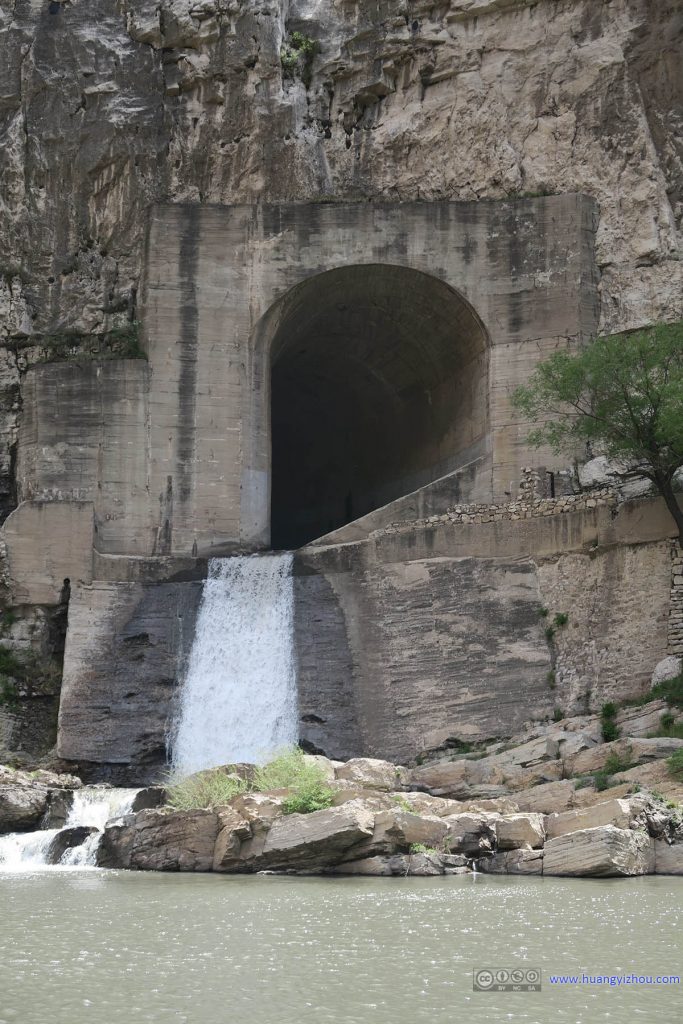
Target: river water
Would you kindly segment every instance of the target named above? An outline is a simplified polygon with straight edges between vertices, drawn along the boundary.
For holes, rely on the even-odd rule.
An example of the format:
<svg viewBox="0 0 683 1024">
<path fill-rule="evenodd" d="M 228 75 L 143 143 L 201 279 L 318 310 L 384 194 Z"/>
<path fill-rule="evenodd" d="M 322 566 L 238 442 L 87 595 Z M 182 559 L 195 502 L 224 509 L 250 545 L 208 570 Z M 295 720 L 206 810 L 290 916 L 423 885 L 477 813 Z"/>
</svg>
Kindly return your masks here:
<svg viewBox="0 0 683 1024">
<path fill-rule="evenodd" d="M 159 874 L 60 869 L 48 872 L 0 875 L 0 1024 L 235 1024 L 450 1024 L 512 1021 L 539 1024 L 562 1020 L 573 1024 L 679 1022 L 683 1014 L 683 986 L 552 985 L 550 974 L 680 975 L 683 878 L 649 877 L 628 880 L 525 879 L 484 876 L 424 879 L 340 879 Z M 543 972 L 541 992 L 473 992 L 473 969 L 539 968 Z"/>
</svg>

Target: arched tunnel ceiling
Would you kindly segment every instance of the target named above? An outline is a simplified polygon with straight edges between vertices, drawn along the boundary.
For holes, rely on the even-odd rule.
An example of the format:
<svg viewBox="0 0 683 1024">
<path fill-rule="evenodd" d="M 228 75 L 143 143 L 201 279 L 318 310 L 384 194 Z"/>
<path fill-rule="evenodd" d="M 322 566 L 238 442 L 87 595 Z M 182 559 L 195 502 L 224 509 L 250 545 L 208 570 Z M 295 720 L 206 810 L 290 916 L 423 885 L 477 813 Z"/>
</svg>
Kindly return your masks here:
<svg viewBox="0 0 683 1024">
<path fill-rule="evenodd" d="M 426 481 L 442 474 L 445 466 L 483 434 L 486 427 L 486 332 L 466 301 L 440 280 L 420 272 L 396 266 L 372 265 L 346 267 L 315 276 L 295 288 L 283 301 L 271 347 L 273 485 L 272 500 L 272 543 L 278 547 L 300 545 L 412 489 L 411 481 L 418 478 Z"/>
</svg>

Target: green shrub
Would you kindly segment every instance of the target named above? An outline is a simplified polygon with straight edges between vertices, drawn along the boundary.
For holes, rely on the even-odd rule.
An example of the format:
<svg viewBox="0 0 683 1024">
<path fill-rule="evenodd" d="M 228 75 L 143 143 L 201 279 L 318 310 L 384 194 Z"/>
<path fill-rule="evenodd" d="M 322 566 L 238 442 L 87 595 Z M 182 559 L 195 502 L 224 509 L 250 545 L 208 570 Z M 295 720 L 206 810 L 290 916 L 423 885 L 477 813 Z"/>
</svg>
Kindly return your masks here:
<svg viewBox="0 0 683 1024">
<path fill-rule="evenodd" d="M 16 676 L 23 677 L 24 671 L 24 663 L 9 648 L 0 643 L 0 675 L 5 676 Z"/>
<path fill-rule="evenodd" d="M 564 710 L 558 707 L 556 707 L 553 712 L 553 721 L 558 722 L 564 719 L 565 715 Z"/>
<path fill-rule="evenodd" d="M 556 631 L 555 627 L 553 625 L 549 625 L 544 629 L 545 636 L 548 641 L 552 641 L 555 635 Z"/>
<path fill-rule="evenodd" d="M 328 808 L 332 805 L 334 791 L 323 782 L 314 783 L 301 783 L 295 792 L 285 798 L 282 804 L 283 814 L 299 813 L 304 814 Z"/>
<path fill-rule="evenodd" d="M 568 614 L 564 613 L 557 613 L 554 618 L 553 622 L 556 627 L 561 627 L 565 626 L 568 622 L 569 618 Z"/>
<path fill-rule="evenodd" d="M 669 775 L 678 781 L 683 782 L 683 748 L 676 751 L 668 758 L 666 762 Z"/>
<path fill-rule="evenodd" d="M 544 607 L 540 607 L 538 611 L 538 614 L 540 618 L 545 618 L 548 616 L 549 612 L 548 608 Z"/>
<path fill-rule="evenodd" d="M 616 723 L 617 708 L 614 703 L 608 702 L 603 705 L 601 711 L 601 721 L 602 737 L 604 742 L 610 742 L 619 738 L 620 731 Z"/>
<path fill-rule="evenodd" d="M 297 31 L 291 33 L 287 44 L 282 46 L 280 53 L 280 60 L 284 76 L 293 79 L 298 71 L 307 90 L 312 82 L 312 70 L 314 59 L 319 50 L 319 44 L 314 40 Z"/>
<path fill-rule="evenodd" d="M 671 706 L 677 707 L 683 709 L 683 674 L 672 679 L 664 681 L 655 685 L 648 693 L 636 698 L 623 702 L 623 707 L 638 707 L 648 703 L 656 699 L 663 699 Z"/>
<path fill-rule="evenodd" d="M 595 787 L 598 791 L 602 791 L 608 788 L 612 785 L 612 776 L 618 773 L 628 770 L 634 766 L 632 761 L 629 758 L 612 751 L 608 757 L 603 768 L 596 772 L 593 777 Z M 627 748 L 629 755 L 632 752 Z"/>
<path fill-rule="evenodd" d="M 554 670 L 550 670 L 546 676 L 546 680 L 550 689 L 556 689 L 556 674 Z"/>
<path fill-rule="evenodd" d="M 307 761 L 304 752 L 298 746 L 283 750 L 269 762 L 256 770 L 253 785 L 256 790 L 262 792 L 275 789 L 290 789 L 290 793 L 283 802 L 283 813 L 307 813 L 331 806 L 334 796 L 334 790 L 328 786 L 322 769 L 316 763 Z"/>
<path fill-rule="evenodd" d="M 209 809 L 226 804 L 236 796 L 247 791 L 248 787 L 247 781 L 220 768 L 207 770 L 179 779 L 170 778 L 167 788 L 167 804 L 177 810 Z"/>
<path fill-rule="evenodd" d="M 11 709 L 18 707 L 18 693 L 16 685 L 13 679 L 9 679 L 4 676 L 0 676 L 0 707 L 4 707 Z"/>
<path fill-rule="evenodd" d="M 414 843 L 410 845 L 409 850 L 410 854 L 420 854 L 435 855 L 440 852 L 436 849 L 421 843 Z"/>
</svg>

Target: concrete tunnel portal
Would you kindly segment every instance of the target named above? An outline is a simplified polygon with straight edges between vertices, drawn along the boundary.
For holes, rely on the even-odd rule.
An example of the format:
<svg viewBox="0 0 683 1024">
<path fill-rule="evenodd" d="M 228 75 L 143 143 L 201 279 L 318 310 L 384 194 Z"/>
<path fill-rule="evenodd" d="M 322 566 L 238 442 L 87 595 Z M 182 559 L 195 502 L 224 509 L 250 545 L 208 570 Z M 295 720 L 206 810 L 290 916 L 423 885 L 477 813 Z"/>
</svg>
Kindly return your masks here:
<svg viewBox="0 0 683 1024">
<path fill-rule="evenodd" d="M 271 335 L 271 546 L 276 549 L 294 549 L 455 470 L 480 454 L 487 440 L 488 346 L 486 330 L 468 302 L 442 280 L 411 268 L 375 264 L 347 266 L 318 274 L 296 286 L 278 302 Z"/>
</svg>

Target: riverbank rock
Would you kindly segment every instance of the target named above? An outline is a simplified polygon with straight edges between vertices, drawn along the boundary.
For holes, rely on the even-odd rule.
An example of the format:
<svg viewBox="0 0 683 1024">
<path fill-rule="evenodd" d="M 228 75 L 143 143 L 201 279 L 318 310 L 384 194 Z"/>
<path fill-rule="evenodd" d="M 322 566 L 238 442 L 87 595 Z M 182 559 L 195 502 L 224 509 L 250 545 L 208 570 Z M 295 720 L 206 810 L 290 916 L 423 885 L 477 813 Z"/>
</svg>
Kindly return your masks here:
<svg viewBox="0 0 683 1024">
<path fill-rule="evenodd" d="M 643 738 L 628 737 L 605 743 L 579 753 L 566 760 L 566 769 L 569 774 L 576 775 L 588 774 L 604 768 L 609 758 L 615 755 L 627 764 L 638 765 L 664 759 L 683 747 L 683 740 L 669 737 Z"/>
<path fill-rule="evenodd" d="M 353 758 L 335 769 L 336 779 L 366 789 L 375 789 L 383 791 L 392 791 L 398 789 L 408 778 L 408 770 L 387 761 L 371 758 Z"/>
<path fill-rule="evenodd" d="M 242 843 L 251 838 L 255 830 L 264 827 L 260 819 L 252 819 L 251 822 L 244 817 L 232 806 L 219 810 L 219 831 L 214 849 L 213 870 L 219 872 L 240 871 L 240 854 Z"/>
<path fill-rule="evenodd" d="M 531 849 L 543 847 L 546 833 L 543 815 L 536 813 L 520 813 L 502 817 L 495 822 L 498 850 Z"/>
<path fill-rule="evenodd" d="M 620 828 L 609 825 L 565 834 L 548 841 L 544 847 L 543 875 L 604 877 L 613 876 L 632 876 L 650 873 L 653 865 L 652 842 L 646 832 Z"/>
<path fill-rule="evenodd" d="M 53 798 L 57 800 L 60 795 L 81 787 L 81 780 L 71 775 L 61 775 L 50 771 L 40 770 L 29 772 L 15 770 L 5 766 L 0 766 L 0 833 L 32 830 L 40 826 Z M 59 819 L 59 812 L 56 808 L 56 818 Z M 69 797 L 64 798 L 68 803 Z"/>
<path fill-rule="evenodd" d="M 654 861 L 655 865 L 654 869 L 656 874 L 671 875 L 683 875 L 683 843 L 677 843 L 670 846 L 665 840 L 655 840 L 654 844 Z"/>
<path fill-rule="evenodd" d="M 515 798 L 519 811 L 526 812 L 535 812 L 546 814 L 568 810 L 572 806 L 575 795 L 575 783 L 571 780 L 563 780 L 542 784 L 530 789 L 515 793 Z"/>
<path fill-rule="evenodd" d="M 7 833 L 30 830 L 38 827 L 43 816 L 47 809 L 49 792 L 45 787 L 35 785 L 31 786 L 13 783 L 0 783 L 0 833 Z"/>
<path fill-rule="evenodd" d="M 465 813 L 449 816 L 443 819 L 449 827 L 444 841 L 450 852 L 464 854 L 470 857 L 476 857 L 487 854 L 495 848 L 496 840 L 496 834 L 494 824 L 498 815 L 490 814 Z"/>
<path fill-rule="evenodd" d="M 429 816 L 416 814 L 395 806 L 387 810 L 378 810 L 374 815 L 374 828 L 371 836 L 352 851 L 353 859 L 381 854 L 393 854 L 406 851 L 413 845 L 419 845 L 430 848 L 442 848 L 448 829 L 448 824 L 444 819 L 434 815 Z"/>
<path fill-rule="evenodd" d="M 483 873 L 496 874 L 541 875 L 543 871 L 543 850 L 516 849 L 497 853 L 491 857 L 481 859 L 478 863 L 478 870 Z"/>
<path fill-rule="evenodd" d="M 622 799 L 610 799 L 582 809 L 574 810 L 558 814 L 550 814 L 546 820 L 547 838 L 552 839 L 569 833 L 606 825 L 613 825 L 618 828 L 625 829 L 630 827 L 633 819 L 642 808 L 642 800 L 637 807 L 628 800 Z"/>
<path fill-rule="evenodd" d="M 240 851 L 241 869 L 247 871 L 261 870 L 265 868 L 277 870 L 322 868 L 339 861 L 349 848 L 372 835 L 374 827 L 374 815 L 359 800 L 338 806 L 306 814 L 292 814 L 275 819 L 268 831 L 257 834 L 242 844 Z"/>
<path fill-rule="evenodd" d="M 46 853 L 45 857 L 46 863 L 54 865 L 60 863 L 62 857 L 67 850 L 80 846 L 87 840 L 90 835 L 99 831 L 95 828 L 86 826 L 74 826 L 76 827 L 62 829 L 53 839 Z"/>
<path fill-rule="evenodd" d="M 218 814 L 208 810 L 177 811 L 144 810 L 120 819 L 105 829 L 98 851 L 97 860 L 99 866 L 140 870 L 179 871 L 210 871 L 213 865 L 214 851 L 219 829 Z"/>
</svg>

